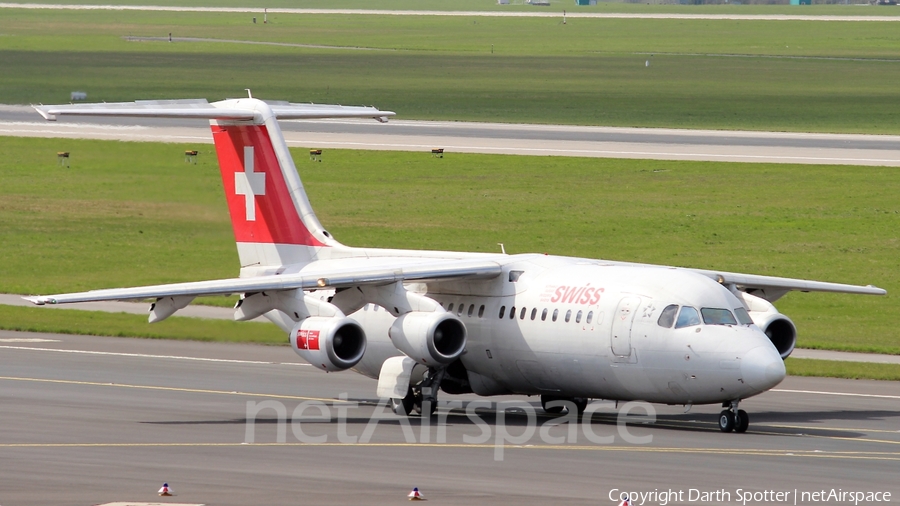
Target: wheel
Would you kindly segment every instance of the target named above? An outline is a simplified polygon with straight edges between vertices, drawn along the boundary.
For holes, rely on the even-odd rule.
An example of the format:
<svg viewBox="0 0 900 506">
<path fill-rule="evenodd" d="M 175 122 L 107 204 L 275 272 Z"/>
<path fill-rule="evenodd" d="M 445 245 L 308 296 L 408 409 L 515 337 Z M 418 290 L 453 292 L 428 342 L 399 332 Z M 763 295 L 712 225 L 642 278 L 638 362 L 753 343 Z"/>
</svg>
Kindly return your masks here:
<svg viewBox="0 0 900 506">
<path fill-rule="evenodd" d="M 392 398 L 391 403 L 392 409 L 395 414 L 402 416 L 408 416 L 413 408 L 412 403 L 407 403 L 406 399 L 396 399 Z"/>
<path fill-rule="evenodd" d="M 743 410 L 738 410 L 737 415 L 735 418 L 735 424 L 734 431 L 737 433 L 745 433 L 749 426 L 749 415 Z"/>
<path fill-rule="evenodd" d="M 407 392 L 407 396 L 402 399 L 391 399 L 392 409 L 395 414 L 403 416 L 408 416 L 413 411 L 415 402 L 415 397 L 411 388 Z"/>
<path fill-rule="evenodd" d="M 551 414 L 558 414 L 562 412 L 565 406 L 560 406 L 548 407 L 547 404 L 552 402 L 562 400 L 558 397 L 546 395 L 541 395 L 541 401 L 542 407 L 545 412 Z"/>
<path fill-rule="evenodd" d="M 735 426 L 735 416 L 733 412 L 729 410 L 723 410 L 719 416 L 719 427 L 722 432 L 728 433 L 733 431 Z"/>
<path fill-rule="evenodd" d="M 423 405 L 426 403 L 420 399 L 416 399 L 413 405 L 413 412 L 421 416 L 424 416 Z M 435 414 L 437 406 L 437 401 L 428 403 L 430 408 L 427 416 L 432 416 Z"/>
</svg>

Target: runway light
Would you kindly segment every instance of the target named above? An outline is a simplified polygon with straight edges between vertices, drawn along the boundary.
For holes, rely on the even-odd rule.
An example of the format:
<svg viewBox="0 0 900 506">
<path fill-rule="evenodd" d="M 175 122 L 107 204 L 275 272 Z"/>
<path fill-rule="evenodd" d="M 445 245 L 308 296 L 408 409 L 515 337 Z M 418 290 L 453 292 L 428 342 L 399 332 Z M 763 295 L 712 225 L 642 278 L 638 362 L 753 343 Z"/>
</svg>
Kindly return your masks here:
<svg viewBox="0 0 900 506">
<path fill-rule="evenodd" d="M 159 496 L 173 496 L 174 494 L 172 490 L 169 487 L 168 483 L 164 483 L 162 487 L 160 488 L 158 492 Z"/>
<path fill-rule="evenodd" d="M 412 491 L 408 494 L 408 499 L 411 501 L 415 501 L 426 500 L 420 493 L 418 488 L 414 487 Z"/>
</svg>

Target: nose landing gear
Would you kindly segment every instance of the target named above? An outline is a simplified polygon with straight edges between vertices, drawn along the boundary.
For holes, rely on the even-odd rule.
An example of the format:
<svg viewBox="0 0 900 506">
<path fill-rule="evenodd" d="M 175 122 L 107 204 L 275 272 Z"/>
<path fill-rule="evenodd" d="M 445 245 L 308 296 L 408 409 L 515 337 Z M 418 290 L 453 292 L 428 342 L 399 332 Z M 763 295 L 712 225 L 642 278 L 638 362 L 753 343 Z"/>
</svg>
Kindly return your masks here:
<svg viewBox="0 0 900 506">
<path fill-rule="evenodd" d="M 719 413 L 718 423 L 720 430 L 727 433 L 733 431 L 737 433 L 742 433 L 746 432 L 749 426 L 749 415 L 743 410 L 738 409 L 740 398 L 727 403 L 723 403 L 723 407 L 727 408 Z"/>
</svg>

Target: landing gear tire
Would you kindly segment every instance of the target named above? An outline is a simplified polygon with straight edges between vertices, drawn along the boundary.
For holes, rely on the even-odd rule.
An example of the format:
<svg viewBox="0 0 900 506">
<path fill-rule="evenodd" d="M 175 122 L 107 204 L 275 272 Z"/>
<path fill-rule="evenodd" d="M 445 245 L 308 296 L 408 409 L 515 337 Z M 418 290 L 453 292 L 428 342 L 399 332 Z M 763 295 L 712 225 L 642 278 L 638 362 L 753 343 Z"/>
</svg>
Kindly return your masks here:
<svg viewBox="0 0 900 506">
<path fill-rule="evenodd" d="M 542 407 L 545 412 L 549 414 L 557 414 L 562 413 L 564 408 L 569 409 L 573 403 L 576 411 L 579 415 L 585 412 L 589 399 L 577 397 L 573 398 L 542 395 L 541 400 Z M 556 401 L 564 401 L 572 404 L 548 406 L 547 405 Z"/>
<path fill-rule="evenodd" d="M 413 406 L 413 411 L 417 414 L 421 416 L 429 416 L 429 417 L 434 415 L 436 411 L 437 403 L 433 401 L 427 401 L 417 400 Z M 423 406 L 429 405 L 429 412 L 425 415 Z"/>
<path fill-rule="evenodd" d="M 563 400 L 561 398 L 552 396 L 542 395 L 541 400 L 542 409 L 549 414 L 558 414 L 563 412 L 564 406 L 558 406 L 548 407 L 548 403 L 556 401 Z"/>
<path fill-rule="evenodd" d="M 732 432 L 735 428 L 735 415 L 732 411 L 728 410 L 724 410 L 720 413 L 718 421 L 719 427 L 721 431 L 727 433 Z"/>
<path fill-rule="evenodd" d="M 411 387 L 409 388 L 406 396 L 402 399 L 391 399 L 392 409 L 395 414 L 402 416 L 407 416 L 414 410 L 415 404 L 415 396 Z"/>
<path fill-rule="evenodd" d="M 734 431 L 737 433 L 745 433 L 749 426 L 749 415 L 743 410 L 738 410 L 735 418 L 735 422 Z"/>
</svg>

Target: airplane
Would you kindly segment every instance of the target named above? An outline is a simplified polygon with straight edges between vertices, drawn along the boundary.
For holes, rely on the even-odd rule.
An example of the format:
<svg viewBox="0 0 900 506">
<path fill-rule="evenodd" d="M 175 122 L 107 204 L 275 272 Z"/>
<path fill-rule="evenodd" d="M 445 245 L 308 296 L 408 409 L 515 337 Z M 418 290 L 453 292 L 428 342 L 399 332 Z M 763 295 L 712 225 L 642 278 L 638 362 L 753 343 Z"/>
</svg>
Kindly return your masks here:
<svg viewBox="0 0 900 506">
<path fill-rule="evenodd" d="M 278 124 L 278 119 L 372 118 L 385 123 L 395 113 L 374 108 L 264 101 L 250 97 L 211 102 L 204 99 L 35 106 L 47 121 L 65 115 L 208 119 L 211 128 L 241 267 L 237 278 L 27 297 L 36 305 L 117 300 L 151 300 L 149 322 L 160 322 L 190 304 L 196 297 L 239 294 L 233 318 L 240 322 L 263 316 L 284 330 L 294 351 L 315 367 L 328 372 L 351 370 L 377 380 L 376 392 L 401 416 L 434 414 L 438 392 L 487 396 L 538 395 L 545 412 L 584 411 L 590 399 L 646 402 L 689 406 L 722 403 L 717 425 L 724 432 L 746 432 L 750 417 L 738 403 L 773 388 L 785 378 L 784 359 L 790 355 L 798 338 L 795 324 L 771 303 L 793 290 L 885 295 L 880 288 L 727 272 L 541 254 L 518 254 L 359 248 L 342 245 L 318 222 Z"/>
</svg>

